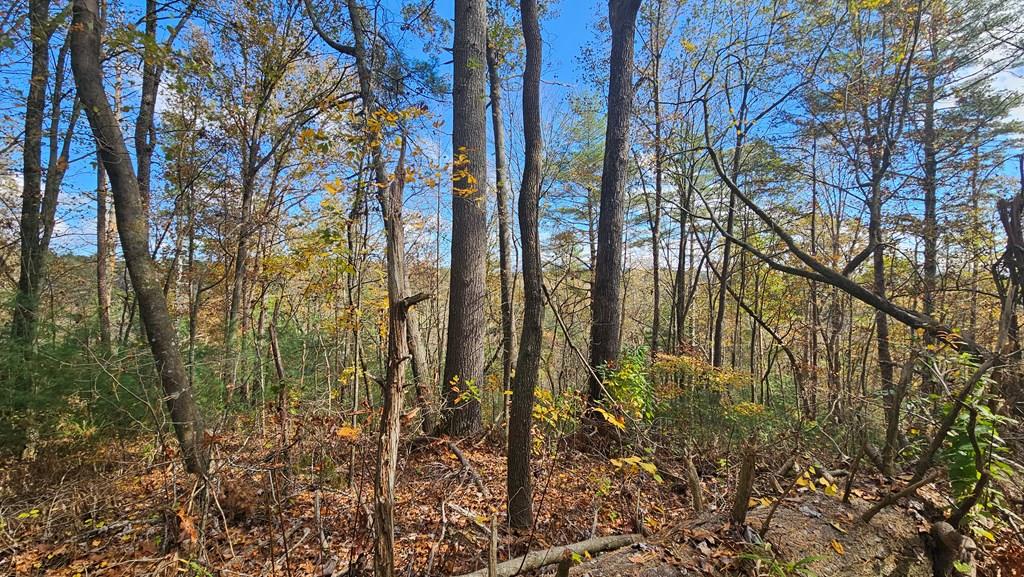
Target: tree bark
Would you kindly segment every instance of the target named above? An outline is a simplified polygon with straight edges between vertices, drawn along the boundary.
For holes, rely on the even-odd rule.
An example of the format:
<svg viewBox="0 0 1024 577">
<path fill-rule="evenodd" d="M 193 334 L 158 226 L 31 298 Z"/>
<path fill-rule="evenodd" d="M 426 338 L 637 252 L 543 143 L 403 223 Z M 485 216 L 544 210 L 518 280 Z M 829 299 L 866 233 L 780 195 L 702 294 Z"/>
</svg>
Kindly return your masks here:
<svg viewBox="0 0 1024 577">
<path fill-rule="evenodd" d="M 485 77 L 487 20 L 485 0 L 455 0 L 453 100 L 453 174 L 452 231 L 447 346 L 442 386 L 445 392 L 445 411 L 441 432 L 455 436 L 464 436 L 478 431 L 481 426 L 481 412 L 478 391 L 483 386 L 486 286 L 487 233 L 486 229 L 487 175 L 486 118 L 485 109 L 486 83 Z"/>
<path fill-rule="evenodd" d="M 627 163 L 630 139 L 629 133 L 635 89 L 632 80 L 636 18 L 640 0 L 609 0 L 608 9 L 612 40 L 609 83 L 607 97 L 607 120 L 598 223 L 596 266 L 591 297 L 592 319 L 590 345 L 590 365 L 598 369 L 617 361 L 621 346 L 620 335 L 622 303 L 621 288 L 622 284 L 624 200 L 628 170 Z M 603 398 L 603 384 L 592 375 L 589 384 L 588 400 L 592 405 Z"/>
<path fill-rule="evenodd" d="M 512 527 L 524 528 L 532 526 L 531 449 L 532 412 L 539 368 L 544 313 L 542 267 L 539 240 L 539 203 L 542 169 L 542 143 L 540 104 L 540 83 L 542 60 L 542 46 L 538 15 L 537 0 L 520 0 L 522 31 L 526 48 L 526 63 L 523 80 L 523 115 L 525 146 L 524 165 L 519 202 L 519 217 L 523 259 L 524 312 L 516 373 L 512 382 L 512 391 L 507 458 L 507 478 L 509 521 Z"/>
<path fill-rule="evenodd" d="M 100 147 L 101 161 L 109 179 L 119 234 L 128 271 L 139 302 L 141 315 L 160 377 L 170 415 L 187 469 L 194 474 L 206 476 L 208 458 L 201 415 L 192 395 L 185 366 L 182 360 L 174 327 L 163 292 L 161 275 L 148 251 L 147 234 L 138 182 L 130 163 L 131 156 L 125 146 L 122 133 L 106 97 L 100 60 L 100 25 L 97 0 L 75 0 L 73 6 L 73 21 L 71 29 L 71 58 L 75 81 L 93 133 Z"/>
</svg>

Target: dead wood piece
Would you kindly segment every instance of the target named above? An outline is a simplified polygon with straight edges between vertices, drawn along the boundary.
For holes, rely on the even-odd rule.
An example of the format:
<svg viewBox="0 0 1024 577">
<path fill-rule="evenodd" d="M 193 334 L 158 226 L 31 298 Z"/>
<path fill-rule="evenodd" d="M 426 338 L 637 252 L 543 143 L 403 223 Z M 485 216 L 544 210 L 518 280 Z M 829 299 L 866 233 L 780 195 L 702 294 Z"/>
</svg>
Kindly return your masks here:
<svg viewBox="0 0 1024 577">
<path fill-rule="evenodd" d="M 742 525 L 745 523 L 754 479 L 755 463 L 755 459 L 756 455 L 752 447 L 747 447 L 744 452 L 731 514 L 731 519 L 735 525 Z"/>
<path fill-rule="evenodd" d="M 446 445 L 456 456 L 464 468 L 469 474 L 475 485 L 480 492 L 485 497 L 490 498 L 491 494 L 483 482 L 481 477 L 472 464 L 454 442 L 450 441 L 446 441 Z"/>
<path fill-rule="evenodd" d="M 497 519 L 497 515 L 492 515 L 490 522 L 490 536 L 488 562 L 488 577 L 497 577 L 497 544 L 498 540 Z"/>
<path fill-rule="evenodd" d="M 692 505 L 695 513 L 700 514 L 704 512 L 704 507 L 702 495 L 702 490 L 699 476 L 691 455 L 688 454 L 686 458 L 687 476 L 687 482 L 691 495 Z"/>
<path fill-rule="evenodd" d="M 914 494 L 920 487 L 932 482 L 939 476 L 939 472 L 934 472 L 920 480 L 909 485 L 900 491 L 890 493 L 883 498 L 877 503 L 863 514 L 861 518 L 864 522 L 870 522 L 873 517 L 879 512 L 885 508 L 895 503 L 900 499 Z"/>
<path fill-rule="evenodd" d="M 476 529 L 489 538 L 491 534 L 490 528 L 479 520 L 480 519 L 485 517 L 477 514 L 470 510 L 453 503 L 447 503 L 447 507 L 453 511 L 470 520 Z"/>
<path fill-rule="evenodd" d="M 571 552 L 567 551 L 563 555 L 562 559 L 558 562 L 556 577 L 568 577 L 571 566 L 572 568 L 573 561 Z"/>
<path fill-rule="evenodd" d="M 527 572 L 558 563 L 568 554 L 571 558 L 572 554 L 581 555 L 585 553 L 593 554 L 617 549 L 641 542 L 644 538 L 638 534 L 629 534 L 625 535 L 615 535 L 595 538 L 569 545 L 553 547 L 545 550 L 531 552 L 524 556 L 518 557 L 498 564 L 496 568 L 496 577 L 510 577 L 514 575 Z M 488 568 L 479 570 L 459 577 L 488 577 Z"/>
</svg>

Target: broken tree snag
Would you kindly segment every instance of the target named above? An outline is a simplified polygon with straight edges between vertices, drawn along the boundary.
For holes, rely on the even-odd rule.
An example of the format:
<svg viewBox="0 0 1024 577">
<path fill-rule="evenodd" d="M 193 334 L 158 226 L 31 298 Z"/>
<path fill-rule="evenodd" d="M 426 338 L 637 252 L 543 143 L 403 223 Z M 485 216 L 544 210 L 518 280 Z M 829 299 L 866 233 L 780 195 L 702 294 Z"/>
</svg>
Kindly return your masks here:
<svg viewBox="0 0 1024 577">
<path fill-rule="evenodd" d="M 566 551 L 557 566 L 556 577 L 568 577 L 571 568 L 573 564 L 573 559 L 571 551 Z"/>
<path fill-rule="evenodd" d="M 404 364 L 409 358 L 407 335 L 407 317 L 411 306 L 430 297 L 425 293 L 403 297 L 396 283 L 389 283 L 389 311 L 388 350 L 385 384 L 382 388 L 381 422 L 377 448 L 378 458 L 374 482 L 374 526 L 375 540 L 374 557 L 375 573 L 382 577 L 394 576 L 394 552 L 395 542 L 394 519 L 394 501 L 404 384 Z M 399 251 L 389 242 L 387 246 L 389 263 L 393 261 Z M 391 197 L 391 203 L 400 202 L 400 198 Z"/>
<path fill-rule="evenodd" d="M 747 445 L 743 451 L 743 459 L 737 483 L 737 487 L 731 514 L 731 519 L 734 524 L 739 525 L 745 524 L 749 501 L 751 495 L 754 477 L 755 461 L 756 454 L 754 447 Z"/>
<path fill-rule="evenodd" d="M 490 534 L 488 558 L 488 577 L 497 577 L 497 544 L 498 540 L 497 519 L 497 515 L 492 515 L 490 522 Z"/>
<path fill-rule="evenodd" d="M 545 550 L 531 552 L 526 555 L 503 562 L 497 565 L 495 573 L 496 577 L 509 577 L 558 563 L 567 555 L 571 558 L 574 555 L 592 554 L 614 550 L 644 541 L 642 535 L 636 534 L 629 534 L 600 537 L 569 545 L 553 547 Z M 480 570 L 458 577 L 488 577 L 489 573 L 488 567 Z"/>
<path fill-rule="evenodd" d="M 687 453 L 686 460 L 686 471 L 688 488 L 691 494 L 692 506 L 695 513 L 700 514 L 704 512 L 704 508 L 702 494 L 702 489 L 699 476 L 695 466 L 691 455 Z"/>
</svg>

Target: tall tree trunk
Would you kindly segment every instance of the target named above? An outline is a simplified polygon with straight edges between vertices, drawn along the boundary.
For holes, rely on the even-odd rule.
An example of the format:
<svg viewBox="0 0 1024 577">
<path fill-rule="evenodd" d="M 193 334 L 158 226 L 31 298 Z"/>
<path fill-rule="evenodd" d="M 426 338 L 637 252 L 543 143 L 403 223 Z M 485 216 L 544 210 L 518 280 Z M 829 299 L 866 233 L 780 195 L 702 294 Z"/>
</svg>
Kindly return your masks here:
<svg viewBox="0 0 1024 577">
<path fill-rule="evenodd" d="M 377 466 L 375 470 L 374 499 L 375 544 L 374 555 L 375 572 L 379 576 L 390 577 L 395 574 L 394 559 L 394 499 L 405 375 L 404 364 L 409 356 L 411 339 L 414 357 L 419 347 L 422 377 L 425 373 L 425 356 L 418 334 L 412 338 L 409 334 L 411 307 L 415 302 L 407 297 L 404 230 L 402 215 L 404 191 L 404 169 L 405 137 L 393 179 L 388 179 L 378 135 L 369 134 L 365 136 L 376 143 L 371 148 L 371 161 L 386 234 L 386 257 L 389 318 L 385 383 L 383 387 Z M 353 30 L 354 46 L 350 51 L 355 57 L 365 118 L 370 118 L 377 110 L 374 95 L 373 67 L 368 60 L 362 9 L 356 0 L 348 0 L 347 6 Z M 423 381 L 417 380 L 417 400 L 424 405 L 428 405 L 427 391 Z M 358 363 L 360 345 L 357 331 L 354 346 Z M 353 404 L 358 396 L 357 381 L 353 383 Z M 353 214 L 360 209 L 358 203 L 353 206 Z M 427 295 L 420 295 L 414 299 L 422 300 Z M 429 425 L 429 415 L 423 423 Z"/>
<path fill-rule="evenodd" d="M 511 229 L 512 218 L 509 203 L 509 190 L 508 171 L 505 147 L 505 138 L 501 104 L 502 100 L 502 91 L 501 82 L 498 72 L 498 56 L 495 45 L 488 43 L 487 57 L 491 102 L 491 110 L 495 156 L 496 193 L 499 234 L 499 256 L 501 305 L 502 351 L 502 392 L 509 390 L 513 371 L 513 342 L 514 338 L 513 299 L 513 282 L 512 269 L 513 263 Z M 504 409 L 507 413 L 509 404 L 507 398 L 502 394 Z"/>
<path fill-rule="evenodd" d="M 34 277 L 39 225 L 39 212 L 41 200 L 41 153 L 42 133 L 47 81 L 49 73 L 48 49 L 50 36 L 48 31 L 49 5 L 48 0 L 29 0 L 29 17 L 32 53 L 32 64 L 28 95 L 26 103 L 23 167 L 22 208 L 20 223 L 21 246 L 19 279 L 12 322 L 12 337 L 29 344 L 34 340 L 37 320 L 36 315 L 40 279 Z"/>
<path fill-rule="evenodd" d="M 404 387 L 404 364 L 408 358 L 407 312 L 417 302 L 427 298 L 426 294 L 409 297 L 401 296 L 398 282 L 389 282 L 388 296 L 389 302 L 388 357 L 385 382 L 382 392 L 381 426 L 378 442 L 378 456 L 374 487 L 375 503 L 375 572 L 377 576 L 390 577 L 394 575 L 394 498 L 400 434 L 400 424 Z M 402 169 L 400 164 L 395 178 L 388 186 L 385 194 L 389 214 L 394 221 L 400 222 L 403 198 Z M 390 271 L 395 269 L 394 263 L 403 261 L 404 241 L 400 227 L 389 226 L 387 230 L 387 242 L 386 255 Z"/>
<path fill-rule="evenodd" d="M 145 217 L 148 237 L 151 197 L 151 182 L 152 162 L 155 140 L 155 109 L 162 67 L 159 62 L 159 56 L 154 53 L 157 46 L 156 30 L 157 26 L 157 0 L 146 0 L 146 10 L 144 18 L 144 44 L 142 64 L 142 75 L 141 98 L 133 134 L 140 194 Z"/>
<path fill-rule="evenodd" d="M 485 70 L 487 21 L 485 0 L 455 0 L 453 100 L 453 180 L 451 257 L 447 344 L 443 382 L 446 414 L 441 428 L 444 433 L 459 436 L 476 432 L 481 426 L 480 398 L 469 389 L 482 387 L 484 362 L 487 233 L 486 228 L 487 144 L 485 102 L 486 90 Z"/>
<path fill-rule="evenodd" d="M 935 128 L 936 70 L 936 51 L 933 37 L 931 59 L 927 64 L 928 68 L 924 94 L 923 130 L 921 135 L 923 152 L 923 176 L 922 185 L 924 196 L 924 212 L 922 226 L 922 233 L 924 245 L 923 264 L 923 294 L 922 313 L 934 317 L 938 272 L 937 258 L 938 250 L 937 200 L 937 137 Z M 926 336 L 926 342 L 934 342 L 930 336 Z"/>
<path fill-rule="evenodd" d="M 246 313 L 244 309 L 245 279 L 248 272 L 249 242 L 254 229 L 251 223 L 253 202 L 255 193 L 256 163 L 254 143 L 250 142 L 246 148 L 241 183 L 241 203 L 236 240 L 235 252 L 233 261 L 228 313 L 225 331 L 224 354 L 222 379 L 225 385 L 226 400 L 231 401 L 237 386 L 240 346 L 239 341 L 244 334 L 244 327 L 240 327 L 242 320 Z"/>
<path fill-rule="evenodd" d="M 98 0 L 75 0 L 73 6 L 73 21 L 71 29 L 71 61 L 77 88 L 94 135 L 100 147 L 102 164 L 109 178 L 118 228 L 124 255 L 159 374 L 169 412 L 187 469 L 197 475 L 206 475 L 208 455 L 204 440 L 202 418 L 193 397 L 185 366 L 182 360 L 174 327 L 163 292 L 160 272 L 148 251 L 144 214 L 137 179 L 131 166 L 131 159 L 115 116 L 108 103 L 103 84 L 103 74 L 100 62 L 100 22 L 98 18 Z"/>
<path fill-rule="evenodd" d="M 888 316 L 883 310 L 876 310 L 875 321 L 876 344 L 887 429 L 882 455 L 885 472 L 889 474 L 893 473 L 896 448 L 896 435 L 898 431 L 899 408 L 894 381 L 894 364 L 890 348 Z M 876 179 L 876 183 L 872 186 L 869 224 L 869 235 L 874 246 L 873 255 L 873 292 L 881 298 L 886 298 L 885 246 L 883 240 L 881 204 L 881 186 L 880 179 Z"/>
<path fill-rule="evenodd" d="M 680 236 L 678 249 L 675 294 L 676 307 L 675 314 L 675 345 L 680 352 L 686 342 L 686 324 L 690 299 L 687 290 L 688 286 L 687 277 L 687 254 L 690 231 L 689 217 L 692 204 L 693 181 L 695 169 L 695 162 L 689 160 L 684 183 L 678 183 L 681 207 L 679 215 Z M 695 277 L 700 275 L 695 273 Z"/>
<path fill-rule="evenodd" d="M 736 196 L 730 191 L 721 270 L 721 282 L 718 288 L 717 306 L 715 314 L 712 343 L 712 366 L 717 367 L 722 367 L 722 353 L 724 337 L 724 320 L 726 304 L 726 294 L 731 272 L 732 242 L 731 238 L 734 234 L 736 205 Z M 747 99 L 750 88 L 749 84 L 744 83 L 742 87 L 742 96 L 735 125 L 736 134 L 732 160 L 731 177 L 734 182 L 738 182 L 742 156 L 742 150 L 745 136 Z"/>
<path fill-rule="evenodd" d="M 590 350 L 590 362 L 593 367 L 603 367 L 618 360 L 620 349 L 620 333 L 622 301 L 623 226 L 626 182 L 628 174 L 629 132 L 635 89 L 632 80 L 636 18 L 640 0 L 609 0 L 608 9 L 612 40 L 609 82 L 607 98 L 607 121 L 601 185 L 596 264 L 591 300 L 592 318 Z M 588 402 L 595 403 L 603 398 L 603 384 L 594 376 L 590 376 Z"/>
<path fill-rule="evenodd" d="M 35 339 L 38 321 L 37 314 L 39 295 L 42 284 L 43 261 L 45 254 L 40 250 L 42 194 L 42 156 L 41 152 L 47 87 L 49 76 L 49 44 L 51 36 L 48 0 L 30 0 L 28 18 L 30 26 L 31 48 L 31 74 L 25 114 L 22 175 L 23 179 L 20 224 L 20 267 L 11 328 L 14 340 L 30 345 Z"/>
<path fill-rule="evenodd" d="M 654 153 L 655 195 L 651 225 L 652 242 L 653 310 L 651 329 L 651 356 L 656 356 L 659 351 L 659 338 L 661 330 L 661 298 L 660 261 L 661 217 L 663 194 L 663 173 L 664 153 L 662 139 L 662 118 L 660 96 L 660 74 L 663 42 L 662 41 L 662 13 L 664 2 L 657 2 L 655 26 L 651 38 L 653 55 L 652 92 L 654 111 Z"/>
<path fill-rule="evenodd" d="M 811 321 L 808 330 L 807 340 L 808 346 L 808 364 L 809 378 L 805 381 L 812 391 L 812 398 L 816 396 L 819 382 L 817 369 L 819 352 L 818 343 L 818 332 L 821 325 L 819 297 L 819 287 L 817 282 L 810 281 L 810 300 L 809 304 Z M 818 201 L 817 178 L 817 135 L 812 124 L 811 131 L 812 143 L 811 166 L 811 204 L 810 227 L 810 249 L 812 256 L 817 256 L 817 225 Z M 839 392 L 829 385 L 829 400 L 832 401 L 832 395 Z M 816 410 L 812 403 L 811 410 L 807 414 L 813 418 Z M 806 391 L 797 391 L 798 399 L 806 396 Z"/>
<path fill-rule="evenodd" d="M 523 118 L 525 146 L 524 167 L 519 200 L 519 218 L 523 257 L 524 313 L 516 373 L 513 379 L 507 457 L 507 480 L 509 521 L 512 527 L 524 528 L 532 526 L 531 449 L 532 410 L 539 369 L 544 311 L 542 281 L 542 268 L 539 240 L 539 203 L 542 167 L 542 142 L 539 92 L 542 61 L 542 46 L 538 15 L 537 0 L 520 0 L 522 30 L 526 49 L 526 62 L 523 80 Z"/>
</svg>

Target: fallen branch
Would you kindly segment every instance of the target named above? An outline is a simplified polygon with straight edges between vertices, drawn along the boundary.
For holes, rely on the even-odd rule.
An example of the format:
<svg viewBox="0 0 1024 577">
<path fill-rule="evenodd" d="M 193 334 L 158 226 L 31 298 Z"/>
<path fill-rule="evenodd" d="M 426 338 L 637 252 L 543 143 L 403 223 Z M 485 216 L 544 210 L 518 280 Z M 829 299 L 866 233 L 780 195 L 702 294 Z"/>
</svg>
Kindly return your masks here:
<svg viewBox="0 0 1024 577">
<path fill-rule="evenodd" d="M 490 493 L 479 474 L 463 453 L 453 441 L 446 441 L 447 446 L 456 456 L 464 468 L 469 474 L 475 485 L 482 495 L 487 498 L 491 497 Z"/>
<path fill-rule="evenodd" d="M 890 493 L 863 514 L 861 518 L 864 522 L 870 522 L 873 517 L 879 512 L 885 508 L 895 503 L 900 499 L 914 494 L 920 487 L 932 482 L 940 475 L 937 471 L 909 485 L 898 492 Z"/>
<path fill-rule="evenodd" d="M 447 507 L 472 522 L 475 528 L 481 532 L 485 536 L 489 538 L 491 534 L 490 528 L 478 519 L 485 518 L 470 510 L 453 503 L 447 503 Z"/>
<path fill-rule="evenodd" d="M 498 564 L 496 568 L 496 577 L 510 577 L 514 575 L 527 572 L 558 563 L 562 560 L 565 555 L 582 555 L 586 553 L 591 554 L 613 550 L 641 542 L 644 538 L 638 534 L 628 534 L 600 537 L 569 545 L 553 547 L 545 550 L 531 552 L 524 556 L 518 557 Z M 458 577 L 487 577 L 489 569 L 485 568 L 480 570 Z"/>
</svg>

